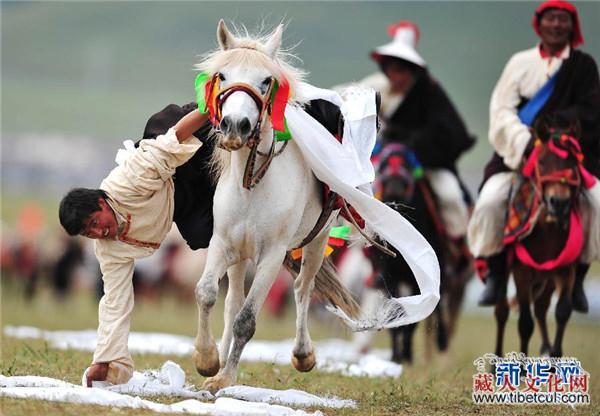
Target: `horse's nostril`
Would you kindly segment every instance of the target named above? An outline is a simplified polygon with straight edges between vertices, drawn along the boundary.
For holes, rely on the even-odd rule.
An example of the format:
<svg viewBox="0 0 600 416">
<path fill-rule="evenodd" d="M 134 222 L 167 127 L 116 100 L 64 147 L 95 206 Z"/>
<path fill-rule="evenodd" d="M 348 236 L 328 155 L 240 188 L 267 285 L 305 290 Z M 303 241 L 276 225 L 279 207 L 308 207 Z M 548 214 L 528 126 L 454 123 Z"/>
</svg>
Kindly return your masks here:
<svg viewBox="0 0 600 416">
<path fill-rule="evenodd" d="M 223 133 L 228 133 L 229 130 L 231 125 L 231 120 L 229 116 L 224 116 L 220 123 L 220 128 Z"/>
<path fill-rule="evenodd" d="M 242 136 L 243 135 L 247 135 L 249 132 L 250 134 L 251 125 L 249 119 L 246 117 L 245 117 L 240 121 L 239 126 L 239 130 Z"/>
</svg>

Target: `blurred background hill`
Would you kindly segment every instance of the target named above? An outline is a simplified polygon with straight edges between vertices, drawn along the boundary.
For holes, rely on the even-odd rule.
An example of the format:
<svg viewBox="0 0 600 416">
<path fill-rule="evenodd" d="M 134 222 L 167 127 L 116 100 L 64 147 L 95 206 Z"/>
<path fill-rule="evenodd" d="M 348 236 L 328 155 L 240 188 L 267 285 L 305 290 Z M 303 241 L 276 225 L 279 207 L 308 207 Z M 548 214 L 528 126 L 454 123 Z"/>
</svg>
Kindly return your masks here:
<svg viewBox="0 0 600 416">
<path fill-rule="evenodd" d="M 200 55 L 216 46 L 215 34 L 218 18 L 245 25 L 252 31 L 263 25 L 269 28 L 283 19 L 287 24 L 283 46 L 297 45 L 295 52 L 303 61 L 300 65 L 311 72 L 310 82 L 324 87 L 359 79 L 377 69 L 367 56 L 372 47 L 388 42 L 386 27 L 399 19 L 411 19 L 421 28 L 420 52 L 455 103 L 470 129 L 478 138 L 478 146 L 461 161 L 464 174 L 473 189 L 480 179 L 481 170 L 491 151 L 487 143 L 488 103 L 492 88 L 509 56 L 536 43 L 530 20 L 537 2 L 162 2 L 1 2 L 2 27 L 1 110 L 3 221 L 12 222 L 20 200 L 29 198 L 38 199 L 50 212 L 49 222 L 55 223 L 57 200 L 73 186 L 95 187 L 114 165 L 114 155 L 124 138 L 140 138 L 147 117 L 169 103 L 186 103 L 193 99 L 194 64 Z M 598 60 L 600 56 L 600 2 L 579 2 L 579 7 L 586 43 L 583 48 Z"/>
</svg>

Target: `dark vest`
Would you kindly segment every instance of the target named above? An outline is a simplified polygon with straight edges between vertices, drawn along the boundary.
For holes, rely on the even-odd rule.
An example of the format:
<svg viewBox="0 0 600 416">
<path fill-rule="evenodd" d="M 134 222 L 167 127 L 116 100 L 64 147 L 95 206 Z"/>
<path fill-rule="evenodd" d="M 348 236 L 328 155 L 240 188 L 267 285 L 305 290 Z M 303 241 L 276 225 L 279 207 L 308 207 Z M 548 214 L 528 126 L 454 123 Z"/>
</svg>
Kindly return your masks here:
<svg viewBox="0 0 600 416">
<path fill-rule="evenodd" d="M 407 95 L 397 109 L 386 122 L 386 127 L 381 133 L 382 144 L 393 142 L 403 143 L 415 152 L 419 160 L 424 167 L 437 168 L 446 168 L 456 173 L 456 162 L 460 155 L 471 147 L 475 141 L 474 137 L 468 134 L 466 126 L 443 89 L 428 73 L 424 72 L 420 75 Z"/>
</svg>

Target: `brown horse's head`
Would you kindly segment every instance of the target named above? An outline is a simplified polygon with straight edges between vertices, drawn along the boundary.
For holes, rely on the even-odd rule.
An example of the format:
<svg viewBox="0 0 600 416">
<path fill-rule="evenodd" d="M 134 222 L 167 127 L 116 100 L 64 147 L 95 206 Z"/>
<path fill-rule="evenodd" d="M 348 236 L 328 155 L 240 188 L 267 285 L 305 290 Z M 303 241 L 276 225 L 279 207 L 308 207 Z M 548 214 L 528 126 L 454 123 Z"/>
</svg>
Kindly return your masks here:
<svg viewBox="0 0 600 416">
<path fill-rule="evenodd" d="M 411 202 L 415 189 L 416 181 L 422 174 L 422 168 L 413 152 L 404 145 L 397 143 L 392 143 L 386 145 L 381 152 L 377 166 L 377 178 L 375 182 L 376 191 L 378 198 L 385 202 L 394 202 L 407 204 Z"/>
<path fill-rule="evenodd" d="M 575 199 L 581 187 L 581 178 L 579 166 L 583 157 L 578 142 L 580 129 L 577 125 L 571 125 L 565 128 L 551 127 L 544 123 L 538 123 L 535 130 L 536 136 L 536 142 L 525 169 L 529 169 L 532 177 L 540 193 L 545 210 L 545 220 L 549 222 L 557 222 L 568 224 L 569 214 Z"/>
</svg>

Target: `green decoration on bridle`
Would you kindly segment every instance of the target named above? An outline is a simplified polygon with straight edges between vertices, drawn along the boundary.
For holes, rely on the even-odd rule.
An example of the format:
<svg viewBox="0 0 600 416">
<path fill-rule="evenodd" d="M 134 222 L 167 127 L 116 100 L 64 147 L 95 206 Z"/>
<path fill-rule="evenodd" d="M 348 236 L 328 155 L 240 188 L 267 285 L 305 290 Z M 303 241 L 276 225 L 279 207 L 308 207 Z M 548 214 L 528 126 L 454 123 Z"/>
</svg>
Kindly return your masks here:
<svg viewBox="0 0 600 416">
<path fill-rule="evenodd" d="M 331 228 L 329 235 L 330 237 L 335 238 L 346 240 L 348 240 L 350 236 L 350 227 L 348 226 L 337 226 L 339 227 L 335 227 Z"/>
<path fill-rule="evenodd" d="M 205 94 L 206 93 L 205 88 L 206 84 L 210 79 L 209 75 L 205 72 L 200 72 L 197 76 L 195 80 L 195 87 L 196 99 L 198 106 L 198 111 L 203 114 L 207 114 L 207 110 Z"/>
</svg>

